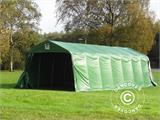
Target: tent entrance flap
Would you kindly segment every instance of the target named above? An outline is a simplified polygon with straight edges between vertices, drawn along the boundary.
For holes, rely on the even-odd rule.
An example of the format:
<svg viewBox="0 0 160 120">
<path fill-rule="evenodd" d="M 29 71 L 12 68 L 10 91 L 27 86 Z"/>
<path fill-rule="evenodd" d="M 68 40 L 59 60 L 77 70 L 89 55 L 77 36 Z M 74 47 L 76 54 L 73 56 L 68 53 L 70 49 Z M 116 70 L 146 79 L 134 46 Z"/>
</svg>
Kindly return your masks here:
<svg viewBox="0 0 160 120">
<path fill-rule="evenodd" d="M 33 88 L 38 89 L 49 89 L 66 90 L 74 90 L 74 82 L 72 66 L 71 55 L 66 53 L 35 53 L 31 62 L 31 68 L 29 74 L 29 75 L 31 78 Z"/>
</svg>

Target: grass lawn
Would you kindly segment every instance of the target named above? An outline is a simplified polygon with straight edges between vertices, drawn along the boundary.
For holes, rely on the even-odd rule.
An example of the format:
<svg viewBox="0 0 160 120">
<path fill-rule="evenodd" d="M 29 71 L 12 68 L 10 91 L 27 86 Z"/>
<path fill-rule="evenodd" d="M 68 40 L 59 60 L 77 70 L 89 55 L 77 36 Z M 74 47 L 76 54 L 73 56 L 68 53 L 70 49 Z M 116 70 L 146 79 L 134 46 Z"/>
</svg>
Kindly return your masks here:
<svg viewBox="0 0 160 120">
<path fill-rule="evenodd" d="M 87 92 L 77 92 L 79 93 L 73 92 L 56 91 L 48 90 L 34 90 L 14 89 L 14 87 L 21 72 L 22 71 L 18 71 L 12 72 L 2 71 L 0 74 L 0 120 L 160 120 L 160 86 L 154 87 L 144 88 L 145 98 L 145 102 L 142 108 L 138 113 L 129 115 L 119 113 L 115 112 L 111 104 L 110 98 L 112 91 Z M 153 72 L 154 78 L 157 83 L 160 84 L 160 72 Z"/>
</svg>

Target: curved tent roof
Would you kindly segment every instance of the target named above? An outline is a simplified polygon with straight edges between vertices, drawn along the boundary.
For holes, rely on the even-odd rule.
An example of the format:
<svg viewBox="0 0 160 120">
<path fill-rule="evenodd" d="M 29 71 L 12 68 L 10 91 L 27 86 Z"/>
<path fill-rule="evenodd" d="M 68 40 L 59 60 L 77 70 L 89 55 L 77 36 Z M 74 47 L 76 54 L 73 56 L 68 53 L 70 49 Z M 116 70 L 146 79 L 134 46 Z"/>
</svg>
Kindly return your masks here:
<svg viewBox="0 0 160 120">
<path fill-rule="evenodd" d="M 147 56 L 141 53 L 130 48 L 124 47 L 114 47 L 99 45 L 86 44 L 74 43 L 61 42 L 57 41 L 50 40 L 45 42 L 44 42 L 35 47 L 30 51 L 31 53 L 38 52 L 68 52 L 72 54 L 88 54 L 100 56 L 112 57 L 121 58 L 132 59 L 130 58 L 137 59 L 135 58 L 139 59 L 142 58 L 144 60 L 149 60 Z M 49 45 L 50 48 L 49 49 L 45 49 L 45 45 Z"/>
</svg>

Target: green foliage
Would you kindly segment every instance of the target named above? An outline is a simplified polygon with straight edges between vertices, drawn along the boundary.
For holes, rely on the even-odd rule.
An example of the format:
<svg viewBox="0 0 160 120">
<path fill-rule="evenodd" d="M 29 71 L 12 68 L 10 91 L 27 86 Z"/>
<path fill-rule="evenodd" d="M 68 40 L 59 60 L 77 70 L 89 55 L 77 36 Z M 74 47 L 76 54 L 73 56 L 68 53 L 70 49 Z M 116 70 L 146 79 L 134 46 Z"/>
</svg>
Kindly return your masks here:
<svg viewBox="0 0 160 120">
<path fill-rule="evenodd" d="M 89 31 L 88 36 L 88 43 L 95 44 L 105 44 L 109 45 L 110 44 L 108 40 L 105 40 L 110 38 L 110 35 L 112 28 L 110 25 L 106 24 L 107 25 L 104 25 L 100 28 L 96 30 L 94 29 L 95 30 L 92 29 Z"/>
<path fill-rule="evenodd" d="M 20 52 L 25 53 L 30 50 L 31 47 L 37 44 L 38 44 L 38 43 L 43 41 L 43 39 L 39 33 L 32 30 L 24 29 L 22 30 L 17 32 L 13 34 L 14 48 L 16 48 L 20 50 Z"/>
<path fill-rule="evenodd" d="M 85 31 L 81 30 L 75 30 L 73 31 L 69 31 L 64 33 L 62 32 L 58 33 L 56 32 L 45 34 L 44 35 L 44 39 L 47 40 L 54 40 L 58 41 L 71 42 L 85 42 L 80 40 L 81 39 L 85 39 L 87 37 L 87 33 Z"/>
<path fill-rule="evenodd" d="M 128 21 L 126 25 L 123 25 L 119 26 L 115 29 L 113 45 L 124 46 L 136 49 L 137 50 L 146 54 L 149 52 L 152 47 L 154 40 L 154 33 L 153 24 L 151 18 L 144 13 L 138 6 L 138 4 L 133 4 L 135 5 L 129 5 L 128 7 L 128 11 L 127 11 L 129 16 L 130 16 Z"/>
<path fill-rule="evenodd" d="M 70 31 L 66 32 L 67 33 L 63 35 L 63 39 L 66 41 L 80 43 L 84 43 L 85 41 L 86 38 L 87 40 L 87 32 L 82 30 L 76 29 L 76 30 L 69 32 Z"/>
<path fill-rule="evenodd" d="M 24 67 L 25 57 L 27 53 L 31 48 L 32 47 L 39 43 L 43 41 L 43 37 L 39 33 L 32 30 L 29 30 L 28 29 L 24 30 L 18 31 L 13 34 L 13 44 L 14 42 L 13 46 L 14 46 L 13 52 L 14 56 L 13 55 L 14 63 L 14 68 L 17 69 L 22 69 Z M 9 54 L 4 57 L 4 63 L 3 61 L 2 69 L 9 69 L 9 61 L 10 57 L 9 55 L 11 54 L 7 53 Z"/>
<path fill-rule="evenodd" d="M 41 14 L 37 11 L 37 7 L 38 7 L 35 3 L 30 0 L 1 0 L 0 2 L 1 8 L 0 12 L 1 16 L 0 17 L 2 21 L 2 25 L 7 29 L 8 28 L 13 31 L 17 31 L 17 30 L 26 26 L 31 26 L 29 27 L 34 28 L 37 24 L 39 20 Z"/>
<path fill-rule="evenodd" d="M 21 65 L 20 64 L 24 62 L 24 53 L 29 50 L 32 44 L 34 45 L 37 41 L 38 37 L 40 38 L 37 32 L 38 28 L 37 26 L 41 15 L 37 10 L 38 6 L 33 1 L 29 0 L 1 0 L 0 3 L 0 31 L 8 31 L 2 34 L 4 34 L 3 36 L 1 34 L 0 41 L 1 39 L 0 44 L 2 46 L 1 51 L 4 51 L 1 56 L 1 60 L 0 60 L 2 65 L 2 69 L 8 69 L 10 66 L 10 70 L 12 70 L 13 66 L 17 66 L 18 63 L 18 67 L 16 68 L 20 68 Z M 3 37 L 4 36 L 5 36 L 5 38 Z"/>
<path fill-rule="evenodd" d="M 154 27 L 154 32 L 155 34 L 159 32 L 160 32 L 160 20 L 159 20 L 155 22 Z"/>
<path fill-rule="evenodd" d="M 0 64 L 2 64 L 4 58 L 7 54 L 9 51 L 10 44 L 9 39 L 9 35 L 8 37 L 9 31 L 4 29 L 1 27 L 0 28 Z"/>
<path fill-rule="evenodd" d="M 47 33 L 46 35 L 46 33 L 43 35 L 45 40 L 59 40 L 63 38 L 61 37 L 65 34 L 63 32 L 59 33 L 58 32 L 54 32 L 52 33 Z"/>
</svg>

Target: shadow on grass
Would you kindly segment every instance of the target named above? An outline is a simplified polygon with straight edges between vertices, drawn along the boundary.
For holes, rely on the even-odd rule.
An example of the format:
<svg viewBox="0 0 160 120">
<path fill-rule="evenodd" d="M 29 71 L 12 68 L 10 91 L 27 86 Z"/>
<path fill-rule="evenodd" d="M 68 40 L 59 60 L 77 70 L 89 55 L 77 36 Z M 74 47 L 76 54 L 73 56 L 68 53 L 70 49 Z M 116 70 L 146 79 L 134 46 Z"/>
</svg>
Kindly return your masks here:
<svg viewBox="0 0 160 120">
<path fill-rule="evenodd" d="M 51 91 L 58 91 L 71 92 L 75 92 L 75 90 L 71 89 L 59 89 L 53 88 L 55 89 L 51 89 L 47 88 L 49 89 L 45 88 L 27 88 L 25 89 L 32 90 L 41 90 L 48 91 L 46 90 Z M 4 84 L 0 83 L 0 89 L 21 89 L 21 90 L 24 88 L 16 88 L 16 83 L 12 83 Z"/>
<path fill-rule="evenodd" d="M 0 90 L 1 88 L 5 89 L 6 87 L 6 89 L 11 88 L 15 88 L 16 84 L 14 83 L 9 83 L 7 84 L 0 84 Z"/>
</svg>

